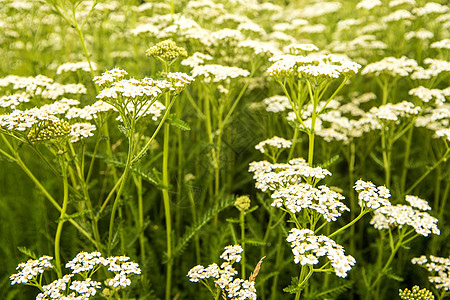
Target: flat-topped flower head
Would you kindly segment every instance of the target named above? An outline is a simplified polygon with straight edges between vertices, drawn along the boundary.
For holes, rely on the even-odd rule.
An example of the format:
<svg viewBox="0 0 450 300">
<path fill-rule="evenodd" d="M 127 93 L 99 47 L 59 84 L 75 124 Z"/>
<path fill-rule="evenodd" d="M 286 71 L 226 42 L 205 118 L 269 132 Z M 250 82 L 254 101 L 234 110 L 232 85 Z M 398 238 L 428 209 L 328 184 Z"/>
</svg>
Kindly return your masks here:
<svg viewBox="0 0 450 300">
<path fill-rule="evenodd" d="M 260 151 L 263 154 L 267 152 L 271 153 L 272 152 L 278 151 L 282 149 L 286 149 L 291 147 L 292 143 L 291 141 L 275 136 L 271 138 L 263 141 L 259 143 L 255 146 L 255 149 Z"/>
<path fill-rule="evenodd" d="M 181 72 L 169 72 L 166 76 L 169 82 L 171 82 L 173 87 L 177 93 L 178 93 L 185 89 L 188 85 L 194 81 L 193 77 Z"/>
<path fill-rule="evenodd" d="M 341 76 L 350 76 L 356 74 L 361 67 L 358 63 L 352 61 L 347 57 L 343 55 L 331 54 L 322 54 L 312 53 L 306 56 L 298 55 L 284 55 L 272 57 L 269 61 L 276 61 L 272 66 L 268 68 L 267 73 L 271 76 L 280 79 L 291 75 L 295 75 L 301 78 L 324 78 L 335 79 Z"/>
<path fill-rule="evenodd" d="M 440 231 L 437 226 L 438 220 L 427 213 L 414 208 L 408 205 L 397 205 L 393 206 L 385 206 L 375 210 L 373 218 L 370 222 L 374 227 L 374 228 L 379 230 L 392 228 L 393 227 L 397 227 L 401 228 L 407 225 L 413 227 L 417 234 L 423 235 L 425 237 L 432 233 L 433 234 L 439 235 Z"/>
<path fill-rule="evenodd" d="M 60 74 L 68 72 L 75 72 L 79 71 L 90 72 L 92 66 L 92 70 L 95 71 L 97 70 L 97 65 L 93 62 L 92 61 L 90 67 L 88 62 L 74 62 L 76 63 L 68 62 L 70 63 L 65 63 L 60 65 L 57 69 L 56 74 Z"/>
<path fill-rule="evenodd" d="M 377 62 L 372 63 L 368 65 L 362 70 L 361 74 L 365 75 L 366 74 L 371 74 L 378 75 L 382 74 L 394 77 L 405 77 L 415 71 L 418 67 L 418 63 L 414 59 L 410 59 L 404 56 L 400 58 L 390 57 L 386 57 L 381 60 Z"/>
<path fill-rule="evenodd" d="M 294 255 L 294 261 L 297 265 L 299 262 L 302 266 L 307 265 L 314 265 L 319 263 L 320 257 L 326 256 L 330 261 L 334 271 L 337 276 L 344 278 L 347 276 L 347 272 L 351 270 L 352 266 L 357 262 L 351 255 L 346 256 L 344 248 L 333 240 L 323 235 L 316 236 L 313 231 L 308 229 L 302 229 L 292 228 L 286 240 L 291 244 L 292 251 Z"/>
<path fill-rule="evenodd" d="M 271 198 L 274 199 L 271 206 L 284 208 L 293 213 L 297 213 L 303 210 L 311 210 L 316 212 L 323 216 L 327 222 L 336 221 L 339 216 L 341 216 L 344 211 L 349 211 L 349 208 L 340 201 L 346 198 L 345 197 L 325 186 L 312 187 L 312 185 L 305 183 L 298 183 L 277 189 L 272 193 Z"/>
<path fill-rule="evenodd" d="M 11 285 L 23 283 L 27 283 L 33 280 L 36 280 L 36 277 L 43 273 L 46 270 L 53 268 L 52 262 L 53 258 L 49 256 L 43 256 L 36 260 L 30 259 L 24 263 L 20 263 L 16 268 L 19 272 L 10 276 Z"/>
<path fill-rule="evenodd" d="M 195 66 L 201 65 L 205 63 L 205 61 L 209 61 L 213 59 L 213 57 L 207 54 L 206 54 L 199 52 L 195 52 L 193 55 L 181 61 L 181 64 L 184 65 L 188 66 L 192 68 L 197 67 Z"/>
<path fill-rule="evenodd" d="M 113 69 L 106 71 L 99 76 L 94 76 L 93 80 L 98 86 L 103 87 L 103 88 L 112 84 L 112 83 L 121 79 L 128 74 L 126 71 L 119 68 L 113 68 Z"/>
<path fill-rule="evenodd" d="M 390 206 L 391 204 L 388 199 L 391 197 L 390 191 L 384 186 L 378 186 L 369 181 L 367 182 L 360 179 L 355 184 L 353 188 L 358 192 L 359 205 L 363 208 L 367 207 L 371 209 L 378 209 L 381 207 Z"/>
<path fill-rule="evenodd" d="M 287 110 L 291 110 L 292 108 L 288 98 L 286 96 L 282 95 L 277 95 L 266 98 L 262 101 L 266 108 L 267 113 L 268 112 L 272 112 L 274 113 L 283 112 Z"/>
<path fill-rule="evenodd" d="M 414 264 L 420 265 L 427 270 L 430 274 L 428 277 L 429 282 L 433 284 L 437 290 L 441 290 L 443 292 L 450 292 L 450 258 L 443 257 L 439 257 L 431 255 L 428 257 L 424 255 L 423 256 L 414 258 L 410 261 Z"/>
<path fill-rule="evenodd" d="M 431 89 L 421 86 L 409 90 L 408 94 L 411 95 L 415 96 L 422 100 L 423 102 L 428 103 L 432 100 L 434 99 L 435 104 L 437 105 L 441 105 L 445 102 L 446 98 L 445 92 L 444 90 L 436 89 Z"/>
<path fill-rule="evenodd" d="M 286 187 L 305 181 L 312 183 L 316 183 L 327 176 L 333 175 L 327 170 L 320 167 L 312 167 L 308 166 L 305 160 L 300 158 L 290 160 L 288 164 L 276 163 L 271 163 L 267 161 L 253 162 L 249 164 L 249 172 L 255 173 L 253 177 L 256 180 L 255 187 L 264 192 L 268 190 L 270 191 L 274 191 L 282 187 Z"/>
<path fill-rule="evenodd" d="M 413 195 L 406 195 L 405 198 L 406 202 L 408 202 L 411 207 L 416 208 L 423 211 L 430 210 L 431 210 L 431 208 L 426 200 L 425 200 Z"/>
<path fill-rule="evenodd" d="M 200 78 L 206 82 L 215 82 L 215 83 L 236 78 L 241 77 L 248 77 L 250 74 L 250 72 L 241 68 L 237 67 L 232 67 L 214 64 L 209 65 L 200 65 L 193 68 L 192 73 L 193 78 Z"/>
<path fill-rule="evenodd" d="M 170 63 L 179 58 L 183 57 L 187 57 L 187 53 L 185 49 L 181 47 L 177 46 L 175 42 L 171 40 L 166 40 L 156 44 L 156 45 L 151 47 L 146 51 L 146 55 L 150 57 L 157 57 L 164 61 L 168 63 Z"/>
<path fill-rule="evenodd" d="M 239 245 L 230 245 L 225 247 L 225 250 L 220 257 L 221 258 L 226 261 L 229 262 L 239 262 L 241 259 L 241 255 L 238 255 L 243 252 L 243 248 Z"/>
<path fill-rule="evenodd" d="M 76 274 L 77 273 L 82 273 L 93 269 L 100 266 L 105 266 L 109 264 L 108 260 L 102 257 L 101 253 L 96 251 L 89 253 L 85 252 L 81 252 L 76 255 L 74 259 L 66 263 L 65 267 L 72 269 L 72 273 Z"/>
<path fill-rule="evenodd" d="M 318 51 L 319 49 L 318 47 L 313 44 L 305 44 L 293 43 L 295 44 L 290 44 L 284 48 L 284 51 L 290 54 L 295 55 L 304 55 L 309 52 Z"/>
<path fill-rule="evenodd" d="M 403 101 L 395 104 L 390 103 L 383 105 L 379 107 L 374 107 L 370 109 L 370 113 L 372 113 L 378 119 L 383 123 L 389 122 L 400 123 L 403 119 L 412 117 L 419 114 L 421 110 L 421 106 L 416 106 L 412 103 L 407 101 Z"/>
</svg>

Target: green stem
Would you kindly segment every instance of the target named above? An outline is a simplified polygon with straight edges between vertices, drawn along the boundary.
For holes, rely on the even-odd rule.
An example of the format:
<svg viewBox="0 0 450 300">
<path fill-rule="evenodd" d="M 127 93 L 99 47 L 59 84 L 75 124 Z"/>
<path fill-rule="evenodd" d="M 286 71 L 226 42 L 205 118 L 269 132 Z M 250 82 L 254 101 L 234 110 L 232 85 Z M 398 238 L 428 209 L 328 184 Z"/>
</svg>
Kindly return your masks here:
<svg viewBox="0 0 450 300">
<path fill-rule="evenodd" d="M 450 148 L 447 148 L 447 149 L 443 156 L 431 167 L 427 169 L 427 170 L 405 193 L 405 195 L 408 195 L 420 182 L 426 178 L 431 171 L 432 171 L 444 161 L 446 161 L 450 153 Z"/>
<path fill-rule="evenodd" d="M 302 266 L 300 275 L 299 276 L 298 283 L 297 287 L 299 288 L 306 284 L 309 278 L 310 278 L 314 271 L 313 267 L 309 266 L 308 267 L 309 271 L 306 275 L 306 276 L 304 275 L 306 267 L 304 266 Z M 299 292 L 297 292 L 295 296 L 295 300 L 299 300 L 300 299 L 301 291 Z"/>
<path fill-rule="evenodd" d="M 169 170 L 168 166 L 169 158 L 169 146 L 170 128 L 170 124 L 165 123 L 164 126 L 163 154 L 162 176 L 162 180 L 163 190 L 162 190 L 164 206 L 166 228 L 167 250 L 167 257 L 168 261 L 167 263 L 166 284 L 166 288 L 165 299 L 170 300 L 171 289 L 172 265 L 173 265 L 172 258 L 172 226 L 171 217 L 170 198 L 168 188 L 169 190 Z M 165 99 L 165 103 L 166 107 L 170 107 L 170 95 L 166 92 Z"/>
<path fill-rule="evenodd" d="M 134 147 L 134 140 L 132 132 L 134 132 L 134 125 L 131 125 L 130 133 L 128 138 L 129 144 L 126 164 L 125 167 L 124 172 L 119 180 L 120 181 L 120 185 L 117 192 L 113 205 L 111 213 L 110 220 L 108 238 L 108 245 L 107 250 L 108 256 L 111 255 L 113 238 L 114 226 L 115 216 L 120 199 L 122 193 L 126 183 L 131 166 L 132 162 L 133 153 Z M 117 187 L 117 182 L 116 185 Z"/>
<path fill-rule="evenodd" d="M 63 155 L 60 155 L 60 162 L 62 170 L 63 186 L 63 203 L 57 228 L 55 238 L 54 244 L 55 250 L 55 255 L 56 271 L 60 279 L 62 276 L 61 263 L 60 252 L 60 242 L 63 226 L 65 222 L 65 216 L 67 208 L 69 198 L 68 196 L 69 192 L 69 188 L 67 172 L 67 165 Z"/>
<path fill-rule="evenodd" d="M 241 256 L 241 270 L 242 278 L 246 278 L 246 268 L 245 241 L 245 213 L 246 212 L 242 211 L 240 213 L 240 218 L 241 238 L 241 246 L 243 250 L 243 252 Z"/>
<path fill-rule="evenodd" d="M 413 134 L 413 127 L 411 127 L 408 132 L 405 148 L 405 156 L 403 164 L 401 179 L 401 184 L 400 189 L 402 197 L 405 195 L 406 181 L 409 168 L 409 159 L 411 151 L 411 147 Z"/>
<path fill-rule="evenodd" d="M 386 129 L 383 125 L 381 136 L 382 150 L 383 161 L 385 176 L 385 184 L 387 188 L 390 188 L 391 166 L 391 151 L 392 145 L 389 140 L 389 138 L 386 131 L 390 129 Z"/>
<path fill-rule="evenodd" d="M 347 228 L 351 226 L 364 216 L 364 215 L 368 212 L 363 209 L 362 209 L 359 215 L 349 223 L 342 227 L 337 230 L 329 235 L 327 236 L 330 238 L 335 235 L 339 233 Z"/>
</svg>

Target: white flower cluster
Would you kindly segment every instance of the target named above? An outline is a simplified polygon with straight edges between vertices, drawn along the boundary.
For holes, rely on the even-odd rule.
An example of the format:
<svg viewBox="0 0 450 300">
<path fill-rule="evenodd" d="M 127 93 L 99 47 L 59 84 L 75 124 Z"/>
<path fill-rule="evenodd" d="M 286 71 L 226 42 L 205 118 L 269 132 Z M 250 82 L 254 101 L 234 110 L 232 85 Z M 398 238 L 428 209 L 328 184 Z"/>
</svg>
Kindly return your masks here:
<svg viewBox="0 0 450 300">
<path fill-rule="evenodd" d="M 71 125 L 71 130 L 70 134 L 71 138 L 70 137 L 70 142 L 74 143 L 78 141 L 83 138 L 86 138 L 94 135 L 94 131 L 96 130 L 96 126 L 90 123 L 75 123 Z"/>
<path fill-rule="evenodd" d="M 112 106 L 120 115 L 117 119 L 122 121 L 125 115 L 129 117 L 138 119 L 151 114 L 153 120 L 157 120 L 161 113 L 166 107 L 158 101 L 156 99 L 166 92 L 172 91 L 175 93 L 179 93 L 195 79 L 193 77 L 181 72 L 174 72 L 166 74 L 166 79 L 160 80 L 154 80 L 151 78 L 144 78 L 140 80 L 132 78 L 128 79 L 122 78 L 128 73 L 119 69 L 111 69 L 93 80 L 104 89 L 96 97 Z M 101 111 L 106 108 L 103 106 L 92 107 Z"/>
<path fill-rule="evenodd" d="M 445 90 L 435 89 L 431 89 L 421 86 L 409 90 L 408 94 L 411 95 L 415 96 L 422 100 L 422 101 L 427 103 L 431 101 L 433 99 L 435 99 L 435 104 L 438 105 L 442 105 L 445 100 L 446 96 L 446 92 Z"/>
<path fill-rule="evenodd" d="M 286 110 L 291 110 L 292 108 L 288 98 L 286 96 L 282 95 L 277 95 L 266 98 L 262 101 L 266 108 L 266 111 L 275 113 L 282 112 Z"/>
<path fill-rule="evenodd" d="M 260 151 L 260 152 L 264 154 L 268 149 L 269 151 L 267 152 L 274 152 L 278 150 L 283 149 L 290 148 L 292 144 L 292 142 L 283 138 L 282 138 L 275 136 L 271 138 L 263 141 L 259 143 L 255 146 L 255 149 Z"/>
<path fill-rule="evenodd" d="M 31 98 L 29 94 L 25 92 L 20 92 L 22 93 L 11 94 L 13 95 L 7 95 L 0 97 L 0 107 L 14 109 L 19 105 L 22 103 L 30 102 Z"/>
<path fill-rule="evenodd" d="M 427 58 L 423 60 L 425 64 L 429 65 L 429 66 L 426 70 L 422 67 L 417 67 L 415 71 L 411 74 L 411 79 L 418 80 L 430 79 L 439 75 L 440 73 L 445 72 L 449 72 L 450 70 L 450 61 L 428 58 Z"/>
<path fill-rule="evenodd" d="M 319 49 L 318 47 L 313 44 L 301 44 L 296 43 L 288 45 L 284 49 L 284 51 L 291 54 L 292 55 L 300 55 L 309 52 L 318 51 Z"/>
<path fill-rule="evenodd" d="M 208 65 L 200 65 L 193 68 L 192 73 L 193 78 L 201 77 L 205 82 L 218 82 L 233 79 L 239 77 L 247 77 L 250 75 L 249 71 L 242 69 L 238 67 L 230 67 L 221 65 L 213 64 Z"/>
<path fill-rule="evenodd" d="M 255 173 L 253 177 L 256 181 L 255 187 L 264 192 L 268 190 L 274 191 L 280 188 L 299 183 L 308 179 L 312 180 L 314 182 L 318 181 L 326 176 L 331 176 L 331 173 L 327 170 L 320 167 L 309 167 L 303 158 L 299 158 L 290 160 L 288 164 L 277 163 L 273 164 L 267 161 L 251 162 L 249 168 L 249 172 Z"/>
<path fill-rule="evenodd" d="M 406 195 L 405 200 L 409 203 L 411 207 L 416 208 L 423 211 L 430 210 L 431 210 L 431 208 L 426 200 L 425 200 L 413 195 Z"/>
<path fill-rule="evenodd" d="M 339 200 L 345 199 L 345 197 L 325 186 L 312 187 L 312 185 L 304 183 L 299 183 L 280 188 L 273 192 L 271 196 L 274 200 L 271 205 L 275 207 L 284 207 L 293 213 L 297 213 L 305 209 L 309 209 L 315 211 L 320 214 L 329 222 L 336 221 L 339 216 L 341 216 L 344 211 L 350 211 L 348 207 Z"/>
<path fill-rule="evenodd" d="M 76 107 L 70 107 L 65 115 L 65 118 L 70 120 L 71 119 L 77 119 L 77 118 L 85 120 L 91 120 L 97 118 L 99 113 L 108 111 L 113 110 L 113 106 L 107 103 L 100 100 L 96 101 L 93 105 L 87 105 L 82 108 Z"/>
<path fill-rule="evenodd" d="M 411 263 L 423 266 L 428 272 L 432 273 L 428 278 L 430 282 L 434 284 L 437 289 L 441 289 L 445 291 L 450 291 L 450 258 L 437 257 L 430 255 L 428 260 L 427 256 L 423 255 L 423 256 L 411 259 Z"/>
<path fill-rule="evenodd" d="M 431 44 L 430 46 L 431 48 L 440 49 L 450 49 L 450 39 L 442 39 L 444 40 L 437 41 Z"/>
<path fill-rule="evenodd" d="M 386 57 L 381 60 L 377 62 L 372 63 L 368 65 L 362 70 L 361 74 L 365 75 L 366 74 L 370 74 L 372 73 L 377 76 L 381 74 L 385 74 L 394 77 L 398 76 L 405 77 L 417 69 L 418 65 L 417 61 L 408 58 L 404 56 L 400 58 L 390 57 Z"/>
<path fill-rule="evenodd" d="M 231 245 L 226 247 L 220 258 L 226 261 L 219 267 L 216 263 L 211 264 L 206 268 L 201 265 L 197 265 L 190 270 L 187 275 L 190 279 L 191 282 L 197 282 L 201 280 L 206 280 L 210 278 L 215 278 L 214 283 L 227 293 L 228 298 L 235 300 L 243 300 L 248 299 L 253 300 L 257 300 L 256 290 L 254 281 L 245 280 L 233 277 L 239 273 L 231 266 L 236 262 L 238 262 L 242 259 L 240 254 L 243 250 L 240 245 Z"/>
<path fill-rule="evenodd" d="M 439 3 L 433 2 L 428 2 L 422 7 L 413 9 L 412 12 L 418 16 L 422 16 L 435 13 L 438 14 L 445 13 L 449 11 L 450 9 L 447 5 L 443 5 Z"/>
<path fill-rule="evenodd" d="M 444 129 L 438 130 L 435 132 L 436 136 L 445 138 L 448 141 L 450 141 L 450 128 L 446 128 Z"/>
<path fill-rule="evenodd" d="M 47 285 L 42 286 L 42 293 L 38 294 L 36 299 L 41 300 L 47 299 L 74 300 L 85 300 L 96 295 L 97 289 L 101 289 L 101 283 L 93 280 L 89 277 L 102 267 L 108 267 L 108 270 L 114 273 L 116 277 L 105 280 L 108 286 L 113 288 L 126 287 L 131 284 L 129 277 L 134 274 L 141 274 L 141 271 L 137 263 L 131 262 L 129 257 L 125 256 L 120 256 L 103 258 L 99 252 L 80 252 L 75 258 L 68 262 L 65 266 L 73 271 L 72 273 L 63 276 Z M 47 256 L 43 256 L 37 260 L 30 260 L 25 263 L 20 263 L 17 268 L 20 272 L 10 276 L 11 284 L 23 283 L 40 287 L 41 283 L 41 279 L 36 278 L 47 269 L 54 268 L 51 264 L 52 257 Z M 84 281 L 75 280 L 71 282 L 72 278 L 77 274 L 82 274 Z"/>
<path fill-rule="evenodd" d="M 331 239 L 323 235 L 316 236 L 312 230 L 306 229 L 302 229 L 292 228 L 287 238 L 287 240 L 291 245 L 295 263 L 303 265 L 314 265 L 319 263 L 319 258 L 326 255 L 330 262 L 337 276 L 345 278 L 347 274 L 355 264 L 356 260 L 350 255 L 346 256 L 344 248 Z"/>
<path fill-rule="evenodd" d="M 33 280 L 36 280 L 36 277 L 44 272 L 45 270 L 53 268 L 51 261 L 53 258 L 49 256 L 43 256 L 36 260 L 30 259 L 26 263 L 21 263 L 17 266 L 16 270 L 20 270 L 18 273 L 14 274 L 9 277 L 11 281 L 11 285 L 23 283 L 27 283 Z"/>
<path fill-rule="evenodd" d="M 353 188 L 358 192 L 358 197 L 359 205 L 363 208 L 367 207 L 375 210 L 384 207 L 389 207 L 391 204 L 388 199 L 391 195 L 389 190 L 384 186 L 376 186 L 370 181 L 367 182 L 360 179 L 355 184 Z"/>
<path fill-rule="evenodd" d="M 357 9 L 361 9 L 362 8 L 368 10 L 370 10 L 374 8 L 375 7 L 383 5 L 381 4 L 383 3 L 379 0 L 361 0 L 356 6 Z"/>
<path fill-rule="evenodd" d="M 412 103 L 407 101 L 403 101 L 395 104 L 390 103 L 383 105 L 379 107 L 374 107 L 370 109 L 370 113 L 374 114 L 380 121 L 385 122 L 394 121 L 398 123 L 403 119 L 419 114 L 421 110 L 421 106 L 416 106 Z"/>
<path fill-rule="evenodd" d="M 425 127 L 431 130 L 436 132 L 440 132 L 440 136 L 439 135 L 433 136 L 435 137 L 445 136 L 445 129 L 448 129 L 450 125 L 450 103 L 445 103 L 440 106 L 436 107 L 430 107 L 424 110 L 424 114 L 416 119 L 415 126 L 420 127 Z"/>
<path fill-rule="evenodd" d="M 93 80 L 95 83 L 101 87 L 103 87 L 107 86 L 116 81 L 122 78 L 129 73 L 126 72 L 126 71 L 119 68 L 113 68 L 115 69 L 108 70 L 103 73 L 99 76 L 94 77 Z"/>
<path fill-rule="evenodd" d="M 115 277 L 106 280 L 107 285 L 114 288 L 121 287 L 127 287 L 132 283 L 128 276 L 135 274 L 141 274 L 141 271 L 137 263 L 129 261 L 130 258 L 126 256 L 118 256 L 116 257 L 108 257 L 107 260 L 109 265 L 108 270 L 115 273 Z"/>
<path fill-rule="evenodd" d="M 291 75 L 293 74 L 301 78 L 303 77 L 310 78 L 308 77 L 317 78 L 338 78 L 342 75 L 346 76 L 353 75 L 358 72 L 361 66 L 357 63 L 352 61 L 345 56 L 334 54 L 317 54 L 313 53 L 306 56 L 294 55 L 286 55 L 274 56 L 269 60 L 276 62 L 268 68 L 267 73 L 271 76 L 278 78 Z"/>
<path fill-rule="evenodd" d="M 171 83 L 174 88 L 176 92 L 180 92 L 185 89 L 188 85 L 194 81 L 193 77 L 181 72 L 169 72 L 166 76 L 169 82 L 171 82 Z"/>
<path fill-rule="evenodd" d="M 75 274 L 67 274 L 49 284 L 42 287 L 43 292 L 38 294 L 36 297 L 36 300 L 57 299 L 63 299 L 65 298 L 64 291 L 66 291 L 68 285 L 74 275 Z M 68 299 L 75 299 L 75 293 L 74 293 L 70 295 L 69 295 Z M 88 299 L 89 297 L 90 296 L 85 297 Z"/>
<path fill-rule="evenodd" d="M 401 5 L 409 5 L 414 6 L 416 5 L 416 1 L 414 0 L 391 0 L 389 3 L 389 7 L 395 7 Z"/>
<path fill-rule="evenodd" d="M 181 64 L 184 65 L 188 66 L 192 68 L 204 64 L 205 62 L 213 59 L 210 55 L 201 53 L 199 52 L 195 52 L 193 55 L 181 61 Z"/>
<path fill-rule="evenodd" d="M 74 259 L 66 263 L 65 267 L 72 269 L 72 273 L 74 274 L 86 272 L 91 270 L 102 265 L 104 266 L 108 265 L 108 260 L 102 257 L 100 252 L 95 252 L 89 253 L 85 252 L 81 252 L 76 255 Z"/>
<path fill-rule="evenodd" d="M 386 23 L 395 22 L 403 20 L 411 20 L 415 18 L 413 14 L 411 14 L 408 10 L 402 9 L 400 9 L 393 12 L 388 15 L 381 18 L 381 22 Z"/>
<path fill-rule="evenodd" d="M 337 11 L 342 7 L 342 3 L 337 1 L 335 2 L 319 2 L 305 7 L 298 12 L 298 16 L 300 17 L 307 18 L 312 18 L 321 16 L 332 13 Z"/>
<path fill-rule="evenodd" d="M 382 207 L 375 211 L 370 224 L 374 225 L 374 228 L 379 230 L 384 229 L 388 229 L 397 226 L 401 228 L 406 225 L 413 227 L 417 234 L 427 236 L 431 233 L 439 235 L 440 231 L 437 226 L 438 220 L 427 213 L 413 208 L 412 206 L 406 205 L 396 205 L 394 206 L 388 206 Z"/>
<path fill-rule="evenodd" d="M 77 62 L 73 63 L 69 62 L 70 63 L 65 63 L 61 65 L 57 68 L 56 74 L 61 74 L 65 72 L 75 72 L 79 70 L 87 72 L 90 72 L 89 62 Z M 93 62 L 91 62 L 91 66 L 94 71 L 97 70 L 97 65 Z"/>
<path fill-rule="evenodd" d="M 406 33 L 405 37 L 407 41 L 408 40 L 416 38 L 416 39 L 425 40 L 431 39 L 435 36 L 434 35 L 432 32 L 422 28 L 416 31 L 413 31 Z"/>
<path fill-rule="evenodd" d="M 278 48 L 276 44 L 272 42 L 263 42 L 255 40 L 251 40 L 247 39 L 239 42 L 238 44 L 238 48 L 249 49 L 256 55 L 263 55 L 272 56 L 281 54 L 281 52 Z"/>
</svg>

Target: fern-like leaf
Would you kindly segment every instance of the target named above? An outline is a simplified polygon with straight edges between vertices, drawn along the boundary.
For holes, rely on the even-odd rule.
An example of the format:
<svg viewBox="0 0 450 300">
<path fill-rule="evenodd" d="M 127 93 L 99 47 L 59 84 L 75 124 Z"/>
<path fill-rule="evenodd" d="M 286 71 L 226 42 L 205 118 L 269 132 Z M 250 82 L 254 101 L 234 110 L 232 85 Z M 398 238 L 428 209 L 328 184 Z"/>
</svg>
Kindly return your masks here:
<svg viewBox="0 0 450 300">
<path fill-rule="evenodd" d="M 327 298 L 332 299 L 336 298 L 339 295 L 351 288 L 353 284 L 353 280 L 345 283 L 338 286 L 327 289 L 327 290 L 316 293 L 311 294 L 313 295 L 307 295 L 309 296 L 304 299 L 310 300 L 319 299 L 323 299 Z"/>
<path fill-rule="evenodd" d="M 185 233 L 180 239 L 175 248 L 173 254 L 173 258 L 174 258 L 182 254 L 189 242 L 199 231 L 204 226 L 212 219 L 213 219 L 215 215 L 219 214 L 221 211 L 230 206 L 234 203 L 234 197 L 228 197 L 223 200 L 219 202 L 216 206 L 210 209 L 202 216 L 198 219 L 196 223 L 189 227 Z"/>
</svg>

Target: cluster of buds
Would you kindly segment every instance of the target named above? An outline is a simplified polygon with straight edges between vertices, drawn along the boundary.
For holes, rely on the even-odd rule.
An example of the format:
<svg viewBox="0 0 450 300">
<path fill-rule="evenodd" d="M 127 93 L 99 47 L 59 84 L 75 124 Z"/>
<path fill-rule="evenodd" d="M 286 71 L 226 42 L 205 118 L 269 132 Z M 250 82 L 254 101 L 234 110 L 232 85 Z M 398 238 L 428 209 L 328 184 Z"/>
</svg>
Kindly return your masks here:
<svg viewBox="0 0 450 300">
<path fill-rule="evenodd" d="M 61 137 L 68 135 L 71 131 L 71 127 L 69 123 L 63 120 L 58 120 L 56 121 L 44 120 L 37 123 L 29 132 L 27 137 L 30 142 L 34 144 L 39 142 L 52 140 Z"/>
<path fill-rule="evenodd" d="M 156 44 L 155 46 L 151 47 L 146 51 L 146 55 L 150 57 L 154 56 L 170 64 L 172 62 L 181 57 L 187 57 L 187 51 L 183 48 L 176 45 L 176 43 L 170 40 L 166 40 Z"/>
</svg>

